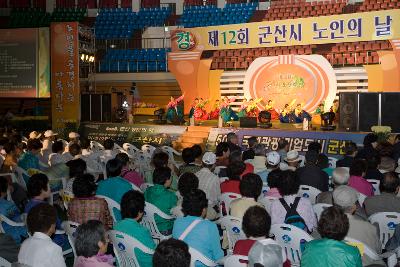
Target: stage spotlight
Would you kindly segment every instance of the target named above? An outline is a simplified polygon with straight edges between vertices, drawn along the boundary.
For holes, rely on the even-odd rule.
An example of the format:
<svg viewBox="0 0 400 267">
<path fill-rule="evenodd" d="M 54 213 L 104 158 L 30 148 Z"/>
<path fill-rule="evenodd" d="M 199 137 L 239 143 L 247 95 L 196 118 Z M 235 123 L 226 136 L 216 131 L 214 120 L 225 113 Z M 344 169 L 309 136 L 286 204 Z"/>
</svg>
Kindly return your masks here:
<svg viewBox="0 0 400 267">
<path fill-rule="evenodd" d="M 258 120 L 260 124 L 258 125 L 262 128 L 268 128 L 272 127 L 271 118 L 271 113 L 267 111 L 261 111 L 258 116 Z"/>
<path fill-rule="evenodd" d="M 161 108 L 159 109 L 154 111 L 154 115 L 156 116 L 156 119 L 153 121 L 157 124 L 165 124 L 167 123 L 166 119 L 163 118 L 165 113 L 165 109 Z"/>
<path fill-rule="evenodd" d="M 321 130 L 331 131 L 336 129 L 336 126 L 334 125 L 333 124 L 335 118 L 335 114 L 336 113 L 332 112 L 321 113 Z"/>
</svg>

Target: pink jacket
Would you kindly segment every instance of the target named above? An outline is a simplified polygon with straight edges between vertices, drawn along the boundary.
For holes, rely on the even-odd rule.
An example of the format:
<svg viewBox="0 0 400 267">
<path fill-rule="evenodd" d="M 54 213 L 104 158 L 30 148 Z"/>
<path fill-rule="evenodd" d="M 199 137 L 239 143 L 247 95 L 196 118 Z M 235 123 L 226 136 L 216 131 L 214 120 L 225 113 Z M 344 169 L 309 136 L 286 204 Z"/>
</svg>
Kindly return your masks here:
<svg viewBox="0 0 400 267">
<path fill-rule="evenodd" d="M 81 256 L 78 257 L 75 262 L 74 267 L 113 267 L 112 263 L 114 259 L 112 259 L 114 258 L 110 255 L 97 256 L 99 255 L 88 258 Z"/>
</svg>

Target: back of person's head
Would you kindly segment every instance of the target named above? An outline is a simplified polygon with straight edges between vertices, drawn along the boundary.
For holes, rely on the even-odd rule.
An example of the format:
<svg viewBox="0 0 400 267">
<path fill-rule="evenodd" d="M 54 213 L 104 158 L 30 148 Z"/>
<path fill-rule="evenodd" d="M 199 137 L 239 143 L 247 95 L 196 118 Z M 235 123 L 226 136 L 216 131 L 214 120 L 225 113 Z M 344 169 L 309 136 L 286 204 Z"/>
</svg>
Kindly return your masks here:
<svg viewBox="0 0 400 267">
<path fill-rule="evenodd" d="M 114 141 L 111 139 L 106 139 L 103 144 L 105 150 L 112 150 L 114 147 Z"/>
<path fill-rule="evenodd" d="M 94 176 L 91 174 L 84 174 L 75 178 L 75 179 L 73 183 L 73 193 L 75 197 L 82 197 L 82 198 L 95 196 L 94 195 L 96 194 L 97 185 L 96 185 Z"/>
<path fill-rule="evenodd" d="M 232 162 L 234 163 L 230 163 L 227 168 L 227 174 L 230 180 L 240 180 L 240 178 L 241 174 L 245 171 L 246 167 L 245 163 L 241 162 Z"/>
<path fill-rule="evenodd" d="M 355 210 L 356 204 L 358 200 L 359 193 L 353 188 L 349 186 L 345 185 L 340 185 L 342 186 L 335 187 L 335 188 L 332 194 L 333 202 L 336 206 L 340 207 L 344 212 L 349 213 L 353 213 Z"/>
<path fill-rule="evenodd" d="M 66 163 L 66 164 L 69 168 L 69 177 L 71 178 L 76 177 L 85 173 L 86 171 L 87 166 L 85 161 L 82 159 L 74 159 L 76 160 L 71 160 Z"/>
<path fill-rule="evenodd" d="M 267 211 L 263 208 L 258 206 L 252 206 L 246 210 L 245 215 L 244 213 L 242 224 L 242 228 L 245 234 L 248 238 L 253 237 L 253 238 L 268 237 L 271 225 L 271 218 Z"/>
<path fill-rule="evenodd" d="M 244 197 L 254 198 L 256 201 L 260 194 L 261 194 L 263 183 L 259 175 L 253 173 L 249 173 L 245 175 L 244 175 L 240 181 L 240 183 L 239 187 L 241 195 Z"/>
<path fill-rule="evenodd" d="M 318 161 L 318 158 L 319 152 L 318 152 L 315 150 L 308 150 L 305 155 L 305 160 L 307 165 L 316 165 Z"/>
<path fill-rule="evenodd" d="M 258 142 L 257 139 L 257 137 L 253 136 L 249 138 L 248 139 L 248 144 L 249 148 L 253 148 Z"/>
<path fill-rule="evenodd" d="M 285 260 L 282 253 L 282 248 L 279 244 L 273 243 L 266 239 L 256 241 L 249 251 L 248 258 L 248 266 L 255 267 L 276 267 L 284 265 Z"/>
<path fill-rule="evenodd" d="M 120 152 L 122 153 L 118 153 L 115 158 L 115 159 L 119 160 L 122 164 L 124 166 L 126 166 L 129 162 L 129 157 L 126 153 Z"/>
<path fill-rule="evenodd" d="M 318 231 L 322 238 L 326 238 L 335 240 L 339 241 L 343 240 L 346 236 L 348 232 L 349 228 L 349 222 L 348 218 L 344 212 L 338 207 L 333 206 L 324 210 L 321 215 L 320 219 L 318 222 Z"/>
<path fill-rule="evenodd" d="M 255 156 L 265 156 L 265 146 L 262 144 L 257 144 L 254 148 Z"/>
<path fill-rule="evenodd" d="M 347 142 L 345 145 L 344 149 L 345 155 L 350 156 L 354 155 L 354 153 L 356 153 L 358 149 L 356 143 L 352 142 Z"/>
<path fill-rule="evenodd" d="M 227 134 L 227 142 L 228 142 L 232 143 L 237 144 L 238 140 L 238 139 L 237 135 L 233 132 L 231 132 Z"/>
<path fill-rule="evenodd" d="M 289 144 L 289 143 L 286 139 L 282 138 L 278 141 L 278 150 L 281 150 L 287 148 L 287 147 Z"/>
<path fill-rule="evenodd" d="M 191 147 L 191 148 L 195 158 L 200 158 L 202 156 L 203 152 L 203 151 L 200 145 L 196 144 Z"/>
<path fill-rule="evenodd" d="M 159 167 L 161 168 L 156 168 L 153 172 L 153 183 L 155 184 L 164 185 L 166 181 L 171 179 L 171 169 L 168 167 Z"/>
<path fill-rule="evenodd" d="M 229 163 L 238 162 L 242 162 L 242 152 L 238 150 L 234 150 L 236 151 L 231 152 L 229 156 Z"/>
<path fill-rule="evenodd" d="M 75 247 L 77 256 L 82 256 L 88 258 L 95 256 L 99 254 L 100 246 L 106 246 L 107 242 L 106 237 L 106 233 L 104 225 L 100 221 L 96 220 L 90 220 L 85 223 L 81 224 L 77 229 L 74 236 L 76 236 L 75 243 Z"/>
<path fill-rule="evenodd" d="M 90 147 L 90 143 L 89 139 L 88 139 L 84 137 L 80 137 L 80 145 L 82 149 L 89 149 Z"/>
<path fill-rule="evenodd" d="M 3 149 L 5 150 L 6 154 L 12 154 L 10 153 L 15 152 L 16 148 L 16 146 L 14 142 L 8 142 L 4 144 Z"/>
<path fill-rule="evenodd" d="M 158 151 L 160 152 L 154 154 L 152 160 L 152 164 L 154 167 L 155 168 L 166 167 L 168 166 L 169 156 L 168 154 L 162 151 Z"/>
<path fill-rule="evenodd" d="M 290 170 L 285 170 L 280 173 L 280 179 L 278 183 L 278 188 L 277 186 L 279 193 L 283 196 L 292 195 L 297 194 L 298 191 L 300 186 L 299 181 L 296 175 L 296 173 Z"/>
<path fill-rule="evenodd" d="M 52 144 L 52 148 L 51 148 L 53 153 L 57 153 L 65 151 L 64 150 L 64 145 L 62 141 L 56 141 Z"/>
<path fill-rule="evenodd" d="M 277 188 L 280 180 L 280 176 L 282 172 L 280 169 L 275 169 L 268 173 L 267 181 L 270 188 Z"/>
<path fill-rule="evenodd" d="M 183 196 L 190 192 L 194 189 L 197 189 L 199 185 L 199 181 L 198 177 L 194 174 L 189 172 L 186 172 L 181 175 L 178 182 L 178 190 L 181 196 Z"/>
<path fill-rule="evenodd" d="M 329 167 L 329 158 L 324 154 L 320 153 L 318 156 L 317 165 L 320 169 L 330 168 Z"/>
<path fill-rule="evenodd" d="M 69 152 L 74 158 L 77 155 L 81 154 L 81 147 L 80 145 L 76 143 L 73 143 L 69 145 Z"/>
<path fill-rule="evenodd" d="M 6 178 L 7 177 L 1 176 L 0 177 L 0 193 L 4 193 L 3 194 L 7 192 L 8 188 L 8 182 Z"/>
<path fill-rule="evenodd" d="M 352 163 L 352 164 L 350 168 L 350 175 L 353 176 L 362 176 L 367 170 L 367 164 L 365 160 L 361 159 L 355 159 Z"/>
<path fill-rule="evenodd" d="M 29 139 L 27 142 L 27 148 L 29 151 L 36 150 L 40 150 L 43 146 L 40 140 L 38 139 Z"/>
<path fill-rule="evenodd" d="M 182 150 L 182 157 L 183 161 L 187 164 L 193 163 L 195 161 L 195 157 L 192 149 L 190 148 L 186 148 Z"/>
<path fill-rule="evenodd" d="M 48 187 L 49 180 L 47 176 L 46 175 L 41 173 L 38 173 L 31 176 L 28 181 L 27 186 L 28 195 L 32 198 L 40 195 L 42 191 L 48 191 L 49 188 Z"/>
<path fill-rule="evenodd" d="M 117 159 L 114 158 L 114 159 L 109 160 L 106 164 L 106 169 L 107 177 L 116 177 L 120 175 L 123 166 L 121 162 Z"/>
<path fill-rule="evenodd" d="M 140 192 L 135 190 L 131 190 L 131 191 L 126 192 L 123 196 L 121 200 L 121 214 L 123 219 L 127 218 L 134 219 L 139 218 L 137 217 L 143 214 L 145 205 L 145 199 L 143 193 Z"/>
<path fill-rule="evenodd" d="M 396 166 L 396 162 L 393 158 L 385 156 L 381 158 L 381 162 L 379 166 L 378 167 L 380 171 L 384 173 L 389 172 L 391 172 L 395 170 Z"/>
<path fill-rule="evenodd" d="M 366 160 L 367 160 L 367 166 L 369 170 L 373 170 L 377 169 L 381 162 L 381 158 L 379 154 L 375 153 L 370 155 L 369 155 Z"/>
<path fill-rule="evenodd" d="M 400 186 L 400 180 L 397 173 L 393 172 L 388 172 L 384 174 L 384 178 L 381 181 L 379 187 L 381 192 L 392 193 L 392 194 L 395 193 L 397 194 L 399 186 Z"/>
<path fill-rule="evenodd" d="M 222 142 L 218 144 L 216 148 L 216 152 L 215 152 L 217 157 L 222 157 L 224 154 L 225 153 L 229 152 L 229 144 L 226 142 Z"/>
<path fill-rule="evenodd" d="M 321 151 L 322 147 L 321 143 L 314 141 L 315 142 L 311 142 L 308 146 L 308 151 L 314 151 L 318 153 L 318 155 Z"/>
<path fill-rule="evenodd" d="M 191 256 L 188 245 L 183 241 L 172 238 L 170 238 L 159 243 L 153 255 L 153 267 L 190 267 Z"/>
<path fill-rule="evenodd" d="M 341 185 L 347 185 L 350 177 L 349 169 L 345 167 L 338 167 L 334 169 L 332 175 L 332 180 L 334 184 L 338 186 Z"/>
<path fill-rule="evenodd" d="M 202 190 L 198 189 L 193 189 L 192 191 L 183 196 L 182 207 L 182 212 L 183 212 L 185 216 L 195 216 L 199 217 L 203 214 L 203 210 L 208 207 L 208 201 L 206 197 L 206 195 Z"/>
<path fill-rule="evenodd" d="M 367 134 L 364 138 L 363 143 L 364 147 L 368 147 L 373 145 L 372 144 L 377 142 L 378 138 L 376 134 L 372 133 Z"/>
<path fill-rule="evenodd" d="M 39 203 L 30 210 L 27 216 L 27 225 L 28 231 L 32 234 L 39 232 L 47 234 L 53 226 L 55 231 L 55 225 L 57 218 L 56 209 L 52 206 L 47 203 Z"/>
<path fill-rule="evenodd" d="M 390 142 L 386 141 L 382 142 L 381 142 L 378 144 L 376 149 L 378 150 L 380 156 L 383 157 L 390 157 L 392 156 L 394 147 L 393 146 Z"/>
</svg>

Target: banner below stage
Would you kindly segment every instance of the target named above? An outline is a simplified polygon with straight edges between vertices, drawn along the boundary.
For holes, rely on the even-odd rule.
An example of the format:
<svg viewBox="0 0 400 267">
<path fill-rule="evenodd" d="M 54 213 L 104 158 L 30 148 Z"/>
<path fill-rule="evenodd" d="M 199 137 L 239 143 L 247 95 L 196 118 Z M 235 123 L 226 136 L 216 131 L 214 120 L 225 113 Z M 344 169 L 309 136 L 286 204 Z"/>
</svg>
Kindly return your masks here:
<svg viewBox="0 0 400 267">
<path fill-rule="evenodd" d="M 355 143 L 359 146 L 362 146 L 364 137 L 365 137 L 366 133 L 329 132 L 313 131 L 292 131 L 270 130 L 256 128 L 258 129 L 242 129 L 220 128 L 213 128 L 209 135 L 206 149 L 214 151 L 217 144 L 226 141 L 226 135 L 230 132 L 234 132 L 238 135 L 240 144 L 245 150 L 248 146 L 247 139 L 254 136 L 257 137 L 259 143 L 264 144 L 268 150 L 277 150 L 279 140 L 283 138 L 287 140 L 289 143 L 290 150 L 296 150 L 300 152 L 306 152 L 309 144 L 314 141 L 319 141 L 322 145 L 322 152 L 331 157 L 340 158 L 344 153 L 344 147 L 347 142 L 351 141 Z"/>
</svg>

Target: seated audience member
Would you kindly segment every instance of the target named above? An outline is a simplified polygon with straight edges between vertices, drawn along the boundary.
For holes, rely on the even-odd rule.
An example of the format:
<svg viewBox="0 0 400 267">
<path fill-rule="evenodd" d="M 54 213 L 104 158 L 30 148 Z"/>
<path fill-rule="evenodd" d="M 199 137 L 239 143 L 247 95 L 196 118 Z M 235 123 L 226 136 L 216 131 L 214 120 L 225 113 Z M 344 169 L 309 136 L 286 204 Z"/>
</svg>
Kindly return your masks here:
<svg viewBox="0 0 400 267">
<path fill-rule="evenodd" d="M 353 142 L 347 142 L 345 145 L 344 150 L 345 154 L 342 159 L 338 160 L 336 163 L 336 167 L 346 167 L 350 168 L 355 157 L 357 153 L 357 145 Z"/>
<path fill-rule="evenodd" d="M 335 188 L 341 185 L 347 185 L 350 177 L 349 170 L 347 167 L 338 167 L 333 171 L 332 175 L 332 179 L 333 187 Z M 326 192 L 322 192 L 317 196 L 316 201 L 316 203 L 320 203 L 333 204 L 333 200 L 332 191 L 324 191 Z"/>
<path fill-rule="evenodd" d="M 280 156 L 281 159 L 285 159 L 287 156 L 288 151 L 289 153 L 289 142 L 285 139 L 283 138 L 278 141 L 278 146 L 277 151 Z"/>
<path fill-rule="evenodd" d="M 138 191 L 132 190 L 125 193 L 121 201 L 121 209 L 122 219 L 115 224 L 114 229 L 115 230 L 122 232 L 134 238 L 140 242 L 145 246 L 150 249 L 154 250 L 156 246 L 152 238 L 148 229 L 140 224 L 140 222 L 144 214 L 145 200 L 143 193 Z M 138 260 L 140 266 L 152 266 L 152 255 L 144 253 L 139 250 L 135 250 L 134 252 Z"/>
<path fill-rule="evenodd" d="M 81 159 L 85 161 L 86 163 L 88 173 L 89 172 L 98 174 L 103 172 L 103 168 L 102 165 L 99 160 L 89 156 L 85 156 L 82 154 L 82 150 L 81 146 L 77 143 L 71 143 L 69 146 L 69 154 L 72 158 L 71 160 Z M 65 158 L 65 153 L 64 156 Z"/>
<path fill-rule="evenodd" d="M 185 163 L 185 164 L 179 167 L 178 174 L 181 175 L 186 172 L 196 173 L 197 172 L 201 169 L 201 166 L 195 164 L 195 155 L 193 150 L 191 149 L 193 148 L 184 148 L 182 152 L 182 158 Z"/>
<path fill-rule="evenodd" d="M 317 165 L 319 168 L 327 174 L 328 174 L 328 177 L 332 176 L 332 171 L 333 173 L 334 168 L 330 167 L 329 158 L 324 154 L 320 153 L 318 156 Z M 329 188 L 329 185 L 328 186 Z"/>
<path fill-rule="evenodd" d="M 244 163 L 242 159 L 242 155 L 241 151 L 238 150 L 232 151 L 229 156 L 229 164 L 232 164 L 236 162 L 240 162 L 245 164 L 245 169 L 241 175 L 242 176 L 248 173 L 254 173 L 254 166 L 250 163 Z M 221 177 L 227 177 L 228 175 L 228 168 L 222 168 L 219 172 L 218 176 Z"/>
<path fill-rule="evenodd" d="M 27 217 L 27 227 L 32 236 L 25 240 L 22 244 L 18 257 L 18 262 L 33 267 L 65 267 L 66 265 L 63 257 L 62 248 L 53 242 L 50 237 L 55 233 L 56 227 L 57 216 L 55 208 L 46 203 L 39 203 L 30 210 Z"/>
<path fill-rule="evenodd" d="M 400 224 L 397 224 L 393 235 L 388 241 L 385 246 L 385 248 L 387 252 L 396 250 L 396 249 L 400 247 Z"/>
<path fill-rule="evenodd" d="M 266 160 L 266 168 L 265 170 L 258 173 L 258 174 L 264 183 L 267 183 L 267 178 L 270 172 L 274 170 L 280 169 L 280 156 L 276 151 L 272 151 L 272 152 L 267 153 Z"/>
<path fill-rule="evenodd" d="M 364 144 L 363 148 L 358 151 L 356 155 L 356 158 L 364 159 L 368 159 L 370 156 L 379 154 L 376 148 L 378 144 L 378 139 L 377 135 L 373 133 L 369 133 L 364 137 L 363 146 Z"/>
<path fill-rule="evenodd" d="M 255 153 L 254 149 L 257 144 L 258 144 L 257 137 L 251 136 L 253 137 L 248 138 L 248 149 L 244 151 L 242 156 L 243 160 L 244 161 L 245 161 L 249 160 L 254 159 Z"/>
<path fill-rule="evenodd" d="M 206 196 L 209 202 L 209 209 L 208 215 L 213 210 L 212 207 L 218 206 L 219 200 L 221 193 L 219 177 L 212 172 L 215 166 L 216 160 L 216 155 L 211 152 L 206 152 L 202 158 L 202 164 L 203 168 L 195 174 L 197 175 L 199 181 L 198 186 L 199 190 L 200 189 L 206 193 Z M 210 218 L 209 216 L 206 218 Z"/>
<path fill-rule="evenodd" d="M 220 166 L 227 167 L 229 164 L 229 157 L 230 153 L 229 144 L 226 142 L 222 142 L 217 145 L 215 154 L 216 154 L 217 159 L 216 164 L 216 166 Z"/>
<path fill-rule="evenodd" d="M 239 140 L 237 135 L 233 132 L 231 132 L 227 134 L 227 144 L 228 142 L 230 152 L 237 151 L 241 151 L 241 149 L 238 144 L 239 144 Z"/>
<path fill-rule="evenodd" d="M 78 133 L 74 132 L 70 132 L 68 135 L 69 141 L 70 144 L 74 143 L 76 144 L 80 144 L 80 135 Z"/>
<path fill-rule="evenodd" d="M 267 181 L 269 188 L 270 188 L 265 194 L 266 197 L 271 197 L 280 198 L 282 197 L 280 193 L 279 194 L 278 185 L 280 180 L 280 176 L 282 172 L 280 169 L 277 169 L 273 170 L 268 174 Z"/>
<path fill-rule="evenodd" d="M 76 159 L 68 162 L 66 164 L 69 168 L 69 178 L 67 182 L 66 187 L 64 190 L 70 193 L 74 192 L 73 191 L 73 185 L 75 178 L 82 175 L 86 172 L 87 168 L 86 162 L 82 159 Z"/>
<path fill-rule="evenodd" d="M 44 139 L 42 143 L 42 148 L 40 153 L 38 156 L 41 161 L 46 164 L 48 163 L 49 159 L 49 155 L 50 155 L 52 150 L 52 146 L 56 140 L 58 135 L 58 133 L 55 133 L 51 130 L 46 130 L 44 133 Z"/>
<path fill-rule="evenodd" d="M 172 238 L 162 241 L 157 247 L 154 253 L 153 258 L 153 267 L 190 267 L 191 255 L 189 252 L 189 248 L 187 244 L 183 241 Z"/>
<path fill-rule="evenodd" d="M 64 146 L 62 141 L 55 141 L 52 145 L 51 150 L 52 148 L 52 152 L 49 156 L 48 162 L 49 166 L 53 166 L 62 163 L 66 163 L 65 159 L 62 154 L 63 154 L 64 150 Z"/>
<path fill-rule="evenodd" d="M 298 197 L 297 193 L 299 189 L 299 182 L 295 172 L 287 170 L 281 172 L 281 178 L 278 184 L 278 188 L 279 192 L 282 196 L 278 201 L 273 201 L 271 205 L 271 216 L 272 224 L 280 224 L 285 223 L 287 211 L 289 207 L 293 207 L 297 205 L 296 211 L 301 218 L 298 218 L 296 225 L 300 225 L 305 231 L 312 232 L 316 225 L 317 224 L 316 219 L 311 203 L 308 199 L 302 197 Z M 285 209 L 284 204 L 288 205 Z"/>
<path fill-rule="evenodd" d="M 364 178 L 368 180 L 368 179 L 372 179 L 381 181 L 382 180 L 384 176 L 382 172 L 379 171 L 378 167 L 381 163 L 381 158 L 377 153 L 376 155 L 372 155 L 367 158 L 367 169 L 366 174 Z"/>
<path fill-rule="evenodd" d="M 118 153 L 115 158 L 121 162 L 123 167 L 122 168 L 121 173 L 121 177 L 122 177 L 131 183 L 135 185 L 139 188 L 144 183 L 143 179 L 139 173 L 133 170 L 130 170 L 129 167 L 129 156 L 125 153 Z"/>
<path fill-rule="evenodd" d="M 388 172 L 393 172 L 396 168 L 396 163 L 392 158 L 388 157 L 382 157 L 381 159 L 381 163 L 379 164 L 378 169 L 382 174 L 384 174 Z"/>
<path fill-rule="evenodd" d="M 244 163 L 242 162 L 235 162 L 230 164 L 229 164 L 227 173 L 229 180 L 227 180 L 220 184 L 221 191 L 222 195 L 224 193 L 235 193 L 240 194 L 239 183 L 240 185 L 240 178 L 246 167 Z"/>
<path fill-rule="evenodd" d="M 263 267 L 290 266 L 290 262 L 288 261 L 285 262 L 285 258 L 286 256 L 279 244 L 277 244 L 274 240 L 270 239 L 263 239 L 265 240 L 258 241 L 254 244 L 249 253 L 248 260 L 249 263 L 248 266 L 257 267 Z"/>
<path fill-rule="evenodd" d="M 321 143 L 314 141 L 310 143 L 309 143 L 308 147 L 308 151 L 314 151 L 319 154 L 319 152 L 320 154 L 322 150 L 322 146 Z"/>
<path fill-rule="evenodd" d="M 316 239 L 306 243 L 301 260 L 301 266 L 308 267 L 322 266 L 331 267 L 359 267 L 363 266 L 361 260 L 361 256 L 359 251 L 356 247 L 346 244 L 343 240 L 347 235 L 349 228 L 349 220 L 345 214 L 338 207 L 329 207 L 328 209 L 324 210 L 318 223 L 318 231 L 323 239 Z"/>
<path fill-rule="evenodd" d="M 169 167 L 171 170 L 171 174 L 172 180 L 170 188 L 175 191 L 177 190 L 178 176 L 176 175 L 177 171 L 175 165 L 169 163 L 169 155 L 165 152 L 158 150 L 156 150 L 153 155 L 151 163 L 151 170 L 146 172 L 145 173 L 145 182 L 148 183 L 153 184 L 153 173 L 155 169 L 162 167 Z"/>
<path fill-rule="evenodd" d="M 90 220 L 85 223 L 81 224 L 77 229 L 75 233 L 75 247 L 77 256 L 78 256 L 75 262 L 74 267 L 113 267 L 114 258 L 110 255 L 106 255 L 108 244 L 108 239 L 106 231 L 104 225 L 100 221 L 94 220 Z"/>
<path fill-rule="evenodd" d="M 20 159 L 18 161 L 18 166 L 27 171 L 30 169 L 34 169 L 39 170 L 40 168 L 39 160 L 38 156 L 42 147 L 42 143 L 37 139 L 29 139 L 27 143 L 27 151 L 21 155 Z M 24 175 L 24 179 L 26 183 L 27 182 L 29 178 L 30 177 L 28 177 Z"/>
<path fill-rule="evenodd" d="M 80 145 L 82 149 L 82 155 L 96 161 L 99 159 L 100 155 L 99 153 L 95 153 L 92 149 L 91 151 L 90 141 L 86 138 L 81 138 L 80 143 Z"/>
<path fill-rule="evenodd" d="M 357 159 L 355 160 L 354 160 L 352 165 L 350 168 L 350 177 L 348 182 L 348 186 L 352 187 L 360 193 L 361 193 L 367 196 L 372 196 L 374 195 L 372 186 L 364 177 L 366 173 L 367 167 L 365 160 L 361 159 Z"/>
<path fill-rule="evenodd" d="M 195 161 L 194 161 L 196 165 L 201 166 L 202 166 L 202 161 L 203 151 L 200 145 L 196 144 L 197 145 L 193 145 L 191 148 L 195 158 Z"/>
<path fill-rule="evenodd" d="M 249 207 L 256 206 L 262 206 L 257 200 L 261 193 L 263 184 L 261 178 L 256 174 L 249 173 L 242 177 L 239 187 L 242 198 L 232 201 L 230 207 L 230 215 L 234 217 L 242 219 L 244 214 Z"/>
<path fill-rule="evenodd" d="M 74 197 L 68 205 L 68 216 L 69 220 L 77 223 L 81 224 L 85 223 L 90 220 L 97 220 L 101 222 L 107 229 L 111 229 L 113 225 L 113 220 L 110 213 L 107 203 L 104 199 L 95 196 L 97 185 L 95 184 L 93 175 L 89 174 L 85 174 L 76 178 L 73 184 L 73 191 Z"/>
<path fill-rule="evenodd" d="M 4 144 L 2 149 L 3 149 L 5 153 L 6 153 L 5 158 L 1 167 L 1 173 L 9 173 L 13 172 L 13 171 L 17 165 L 18 159 L 17 148 L 15 144 L 16 143 L 8 142 Z"/>
<path fill-rule="evenodd" d="M 297 169 L 296 174 L 299 179 L 300 185 L 307 185 L 315 188 L 323 192 L 328 191 L 329 187 L 329 177 L 327 173 L 322 170 L 317 166 L 319 153 L 313 150 L 310 150 L 306 152 L 305 158 L 306 162 L 304 167 Z"/>
<path fill-rule="evenodd" d="M 178 182 L 178 192 L 176 192 L 177 198 L 177 205 L 173 208 L 171 210 L 171 214 L 172 214 L 176 217 L 182 217 L 184 216 L 182 210 L 182 203 L 184 195 L 185 195 L 189 193 L 194 189 L 198 189 L 199 185 L 199 181 L 198 176 L 194 174 L 189 172 L 185 172 L 187 173 L 182 174 Z"/>
<path fill-rule="evenodd" d="M 254 166 L 254 173 L 257 173 L 262 171 L 265 170 L 266 166 L 266 156 L 265 146 L 262 144 L 257 144 L 254 149 L 255 153 L 254 159 L 249 162 Z"/>
<path fill-rule="evenodd" d="M 103 154 L 100 157 L 102 161 L 102 162 L 107 163 L 109 160 L 114 159 L 117 153 L 114 150 L 114 141 L 111 139 L 106 139 L 103 144 L 104 148 Z"/>
<path fill-rule="evenodd" d="M 197 250 L 210 260 L 216 261 L 224 256 L 223 250 L 221 249 L 219 233 L 217 225 L 210 221 L 205 219 L 207 212 L 208 201 L 204 192 L 198 189 L 197 189 L 186 195 L 185 194 L 182 205 L 182 209 L 185 217 L 176 219 L 173 228 L 172 237 L 184 241 L 188 246 Z M 196 262 L 196 266 L 204 266 L 201 264 Z M 191 231 L 186 231 L 191 224 Z"/>
<path fill-rule="evenodd" d="M 172 192 L 168 190 L 170 187 L 172 181 L 171 174 L 171 169 L 167 167 L 160 167 L 162 168 L 155 169 L 153 173 L 153 181 L 154 185 L 146 190 L 144 194 L 146 202 L 148 202 L 154 205 L 163 212 L 168 215 L 171 215 L 170 211 L 177 205 L 177 196 Z M 167 220 L 157 216 L 155 219 L 158 229 L 163 235 L 170 235 L 172 230 L 174 220 Z"/>
<path fill-rule="evenodd" d="M 132 185 L 126 180 L 120 176 L 122 167 L 122 163 L 116 159 L 112 159 L 107 162 L 106 167 L 107 179 L 103 180 L 99 183 L 96 191 L 96 195 L 100 196 L 104 196 L 109 198 L 115 201 L 120 204 L 121 203 L 121 199 L 124 194 L 132 189 Z M 120 212 L 117 210 L 112 211 L 117 221 L 121 218 Z"/>
<path fill-rule="evenodd" d="M 286 157 L 284 159 L 285 162 L 280 164 L 280 168 L 283 170 L 287 170 L 296 171 L 299 167 L 302 160 L 299 155 L 299 154 L 296 150 L 292 150 L 288 152 Z"/>
<path fill-rule="evenodd" d="M 9 262 L 13 263 L 18 261 L 18 255 L 20 248 L 12 237 L 6 234 L 2 233 L 0 233 L 0 256 Z"/>
<path fill-rule="evenodd" d="M 388 172 L 384 174 L 384 177 L 381 181 L 379 187 L 381 194 L 366 198 L 363 204 L 368 217 L 376 213 L 381 212 L 395 212 L 400 213 L 400 199 L 397 195 L 399 191 L 400 180 L 397 174 L 393 172 Z"/>
<path fill-rule="evenodd" d="M 22 222 L 21 214 L 19 210 L 12 200 L 7 200 L 8 182 L 6 178 L 0 175 L 0 214 L 11 220 L 15 222 Z M 27 232 L 25 226 L 12 226 L 4 222 L 3 223 L 0 218 L 0 223 L 2 227 L 6 234 L 12 237 L 17 244 L 20 244 L 22 240 L 20 239 L 28 237 Z"/>
<path fill-rule="evenodd" d="M 358 192 L 352 188 L 348 186 L 343 185 L 336 188 L 333 192 L 333 196 L 334 204 L 343 210 L 347 216 L 349 221 L 349 229 L 346 237 L 352 238 L 359 241 L 364 243 L 372 249 L 375 253 L 380 254 L 382 246 L 379 237 L 378 233 L 377 228 L 367 221 L 354 214 L 356 210 L 356 204 L 358 201 Z M 382 264 L 382 261 L 375 261 L 364 254 L 362 257 L 363 265 L 365 266 L 373 264 Z"/>
</svg>

